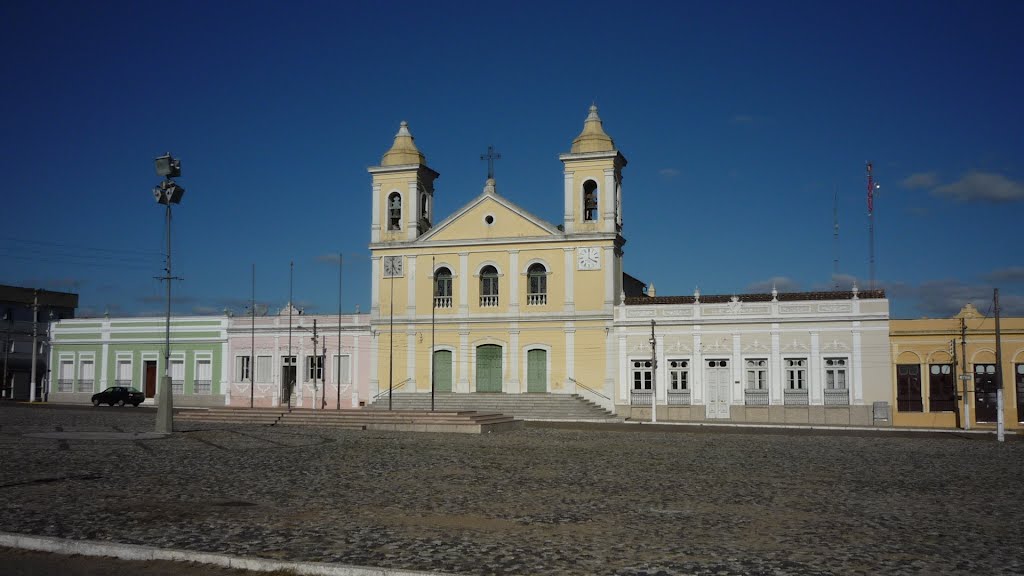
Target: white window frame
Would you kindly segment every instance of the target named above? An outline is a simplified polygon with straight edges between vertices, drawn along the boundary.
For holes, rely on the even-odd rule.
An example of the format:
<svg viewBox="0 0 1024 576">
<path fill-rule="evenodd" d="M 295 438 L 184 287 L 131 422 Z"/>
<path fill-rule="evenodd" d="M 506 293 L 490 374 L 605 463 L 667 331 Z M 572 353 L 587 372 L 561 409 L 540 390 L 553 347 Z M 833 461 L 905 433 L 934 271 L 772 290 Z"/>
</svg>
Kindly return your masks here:
<svg viewBox="0 0 1024 576">
<path fill-rule="evenodd" d="M 744 389 L 761 391 L 769 389 L 769 362 L 767 357 L 752 357 L 744 359 Z M 752 366 L 751 362 L 764 364 L 756 364 Z M 751 383 L 752 377 L 754 381 Z"/>
<path fill-rule="evenodd" d="M 273 383 L 273 356 L 268 354 L 266 355 L 256 355 L 256 367 L 255 379 L 256 383 L 266 384 Z M 265 364 L 265 368 L 261 370 L 261 364 Z"/>
<path fill-rule="evenodd" d="M 252 382 L 251 357 L 250 355 L 235 355 L 235 382 Z"/>
<path fill-rule="evenodd" d="M 172 393 L 180 395 L 184 393 L 184 384 L 186 376 L 185 365 L 185 355 L 182 353 L 171 354 L 168 374 L 170 375 L 172 387 Z M 176 378 L 175 369 L 176 366 L 180 367 L 180 378 Z"/>
<path fill-rule="evenodd" d="M 119 386 L 134 386 L 134 368 L 133 353 L 116 353 L 115 364 L 114 385 Z M 121 365 L 128 365 L 128 375 L 129 377 L 127 381 L 122 378 Z"/>
<path fill-rule="evenodd" d="M 850 361 L 848 356 L 827 356 L 822 359 L 823 375 L 823 388 L 826 390 L 848 390 L 850 387 Z M 838 386 L 834 384 L 840 379 L 836 377 L 842 374 L 843 386 Z M 843 363 L 840 365 L 830 365 L 830 362 L 838 362 Z M 831 376 L 832 383 L 829 382 Z"/>
<path fill-rule="evenodd" d="M 96 375 L 96 368 L 95 355 L 91 353 L 79 355 L 77 368 L 75 390 L 81 393 L 89 393 L 95 391 Z M 86 364 L 90 365 L 92 374 L 87 380 L 84 374 Z M 84 390 L 83 387 L 87 382 L 87 386 Z"/>
<path fill-rule="evenodd" d="M 70 353 L 68 354 L 60 354 L 58 359 L 57 388 L 58 392 L 75 392 L 75 372 L 76 368 L 74 354 Z"/>
<path fill-rule="evenodd" d="M 333 354 L 333 361 L 334 365 L 333 376 L 335 384 L 351 384 L 352 360 L 352 354 Z M 341 358 L 346 358 L 347 362 L 343 366 L 341 362 Z M 344 366 L 345 370 L 341 370 Z"/>
<path fill-rule="evenodd" d="M 212 354 L 208 353 L 196 353 L 194 360 L 193 394 L 198 395 L 209 395 L 213 393 L 213 377 Z M 200 389 L 200 382 L 205 382 L 205 380 L 200 378 L 200 371 L 199 366 L 202 364 L 208 364 L 210 368 L 209 389 L 205 383 Z"/>
<path fill-rule="evenodd" d="M 311 355 L 307 354 L 305 357 L 305 368 L 306 382 L 323 381 L 324 357 L 323 355 Z"/>
<path fill-rule="evenodd" d="M 801 391 L 807 391 L 809 387 L 807 379 L 808 367 L 809 362 L 807 357 L 786 357 L 783 361 L 785 369 L 785 380 L 784 382 L 786 390 Z M 802 364 L 796 365 L 791 365 L 790 362 L 802 362 Z"/>
</svg>

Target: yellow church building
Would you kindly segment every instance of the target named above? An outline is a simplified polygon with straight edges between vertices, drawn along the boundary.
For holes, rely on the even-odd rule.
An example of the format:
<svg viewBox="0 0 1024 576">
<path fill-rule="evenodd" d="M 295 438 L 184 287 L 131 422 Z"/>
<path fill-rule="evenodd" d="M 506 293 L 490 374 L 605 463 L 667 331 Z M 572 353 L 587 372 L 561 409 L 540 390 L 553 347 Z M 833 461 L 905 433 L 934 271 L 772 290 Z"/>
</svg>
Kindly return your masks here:
<svg viewBox="0 0 1024 576">
<path fill-rule="evenodd" d="M 372 266 L 371 317 L 372 357 L 369 387 L 372 397 L 391 392 L 478 394 L 578 394 L 625 418 L 650 418 L 652 402 L 660 419 L 866 424 L 889 425 L 887 412 L 875 410 L 874 402 L 888 403 L 892 392 L 888 358 L 888 302 L 881 291 L 845 292 L 662 297 L 623 271 L 623 171 L 628 162 L 605 131 L 596 106 L 591 106 L 581 132 L 559 158 L 563 165 L 563 222 L 557 225 L 544 221 L 498 193 L 494 178 L 488 178 L 481 193 L 440 222 L 434 211 L 436 171 L 430 168 L 404 121 L 379 166 L 368 168 L 372 178 L 371 258 Z"/>
</svg>

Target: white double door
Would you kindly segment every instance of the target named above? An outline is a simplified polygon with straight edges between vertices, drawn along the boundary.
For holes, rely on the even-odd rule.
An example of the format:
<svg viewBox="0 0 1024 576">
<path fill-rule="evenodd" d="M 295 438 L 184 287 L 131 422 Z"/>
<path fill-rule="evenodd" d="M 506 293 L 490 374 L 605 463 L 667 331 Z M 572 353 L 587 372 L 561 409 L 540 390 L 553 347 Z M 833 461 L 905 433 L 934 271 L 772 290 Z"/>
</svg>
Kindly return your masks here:
<svg viewBox="0 0 1024 576">
<path fill-rule="evenodd" d="M 728 359 L 709 359 L 704 361 L 704 381 L 706 385 L 706 418 L 729 418 L 729 393 L 731 382 L 731 373 Z"/>
</svg>

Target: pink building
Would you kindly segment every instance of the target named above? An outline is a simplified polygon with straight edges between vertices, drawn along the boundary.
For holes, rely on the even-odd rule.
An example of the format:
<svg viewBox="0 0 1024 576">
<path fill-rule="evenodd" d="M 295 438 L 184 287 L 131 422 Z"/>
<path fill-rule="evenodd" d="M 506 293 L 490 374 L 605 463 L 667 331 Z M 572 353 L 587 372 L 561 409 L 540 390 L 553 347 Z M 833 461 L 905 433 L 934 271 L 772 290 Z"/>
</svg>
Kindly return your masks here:
<svg viewBox="0 0 1024 576">
<path fill-rule="evenodd" d="M 236 316 L 229 321 L 227 366 L 228 380 L 228 407 L 276 407 L 290 404 L 287 390 L 291 389 L 290 405 L 297 408 L 336 409 L 358 408 L 370 403 L 369 387 L 371 337 L 369 314 L 347 314 L 339 315 L 306 315 L 293 308 L 285 308 L 276 315 L 260 316 Z"/>
</svg>

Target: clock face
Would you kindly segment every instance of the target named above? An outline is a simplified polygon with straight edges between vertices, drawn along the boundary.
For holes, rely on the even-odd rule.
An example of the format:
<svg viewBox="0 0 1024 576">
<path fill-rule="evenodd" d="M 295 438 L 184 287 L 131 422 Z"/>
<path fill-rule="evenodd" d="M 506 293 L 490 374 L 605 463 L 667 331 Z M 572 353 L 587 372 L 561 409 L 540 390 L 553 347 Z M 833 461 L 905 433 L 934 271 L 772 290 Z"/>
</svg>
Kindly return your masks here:
<svg viewBox="0 0 1024 576">
<path fill-rule="evenodd" d="M 579 270 L 596 270 L 600 268 L 600 250 L 595 247 L 582 247 L 577 249 L 577 266 Z"/>
<path fill-rule="evenodd" d="M 394 277 L 402 275 L 402 256 L 386 256 L 383 258 L 384 272 L 384 277 Z"/>
</svg>

